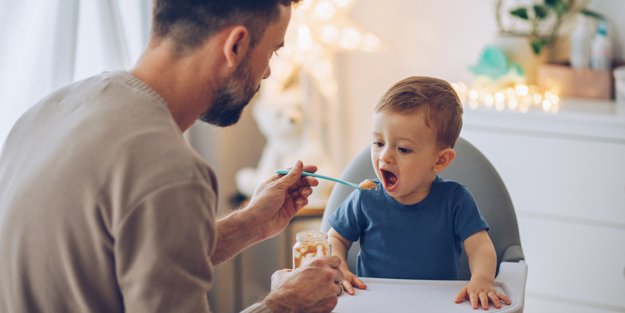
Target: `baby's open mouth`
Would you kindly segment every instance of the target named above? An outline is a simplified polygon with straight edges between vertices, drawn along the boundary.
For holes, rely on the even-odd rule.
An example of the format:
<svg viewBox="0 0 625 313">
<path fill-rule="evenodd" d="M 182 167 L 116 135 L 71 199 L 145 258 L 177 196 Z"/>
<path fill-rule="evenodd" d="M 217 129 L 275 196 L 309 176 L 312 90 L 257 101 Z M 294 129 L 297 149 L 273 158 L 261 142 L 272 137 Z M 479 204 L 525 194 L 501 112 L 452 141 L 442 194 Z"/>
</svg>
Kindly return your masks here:
<svg viewBox="0 0 625 313">
<path fill-rule="evenodd" d="M 384 170 L 379 170 L 381 171 L 384 182 L 383 182 L 386 189 L 390 191 L 395 187 L 398 181 L 398 177 L 390 171 Z"/>
</svg>

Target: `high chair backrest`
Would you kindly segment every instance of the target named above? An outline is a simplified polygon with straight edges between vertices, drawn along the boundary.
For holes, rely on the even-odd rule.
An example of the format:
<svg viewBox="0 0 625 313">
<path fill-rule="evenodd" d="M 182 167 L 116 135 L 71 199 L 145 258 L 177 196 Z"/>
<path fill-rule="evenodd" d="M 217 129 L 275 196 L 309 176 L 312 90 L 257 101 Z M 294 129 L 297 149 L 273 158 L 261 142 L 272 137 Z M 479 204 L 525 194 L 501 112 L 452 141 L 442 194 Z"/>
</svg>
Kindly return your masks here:
<svg viewBox="0 0 625 313">
<path fill-rule="evenodd" d="M 459 138 L 455 147 L 456 157 L 452 163 L 440 176 L 446 179 L 455 181 L 466 186 L 473 195 L 483 216 L 491 227 L 488 233 L 495 247 L 497 254 L 497 272 L 501 262 L 517 262 L 524 259 L 519 234 L 516 216 L 509 194 L 502 180 L 493 166 L 483 154 L 474 146 L 463 138 Z M 370 148 L 367 146 L 350 162 L 341 175 L 341 178 L 348 181 L 357 182 L 375 177 L 370 158 Z M 321 230 L 326 232 L 330 227 L 328 220 L 331 215 L 353 189 L 339 184 L 335 185 L 327 203 L 322 219 Z M 355 274 L 356 257 L 360 249 L 359 242 L 354 242 L 348 253 L 348 265 Z M 459 279 L 467 280 L 471 277 L 464 251 L 459 266 Z"/>
</svg>

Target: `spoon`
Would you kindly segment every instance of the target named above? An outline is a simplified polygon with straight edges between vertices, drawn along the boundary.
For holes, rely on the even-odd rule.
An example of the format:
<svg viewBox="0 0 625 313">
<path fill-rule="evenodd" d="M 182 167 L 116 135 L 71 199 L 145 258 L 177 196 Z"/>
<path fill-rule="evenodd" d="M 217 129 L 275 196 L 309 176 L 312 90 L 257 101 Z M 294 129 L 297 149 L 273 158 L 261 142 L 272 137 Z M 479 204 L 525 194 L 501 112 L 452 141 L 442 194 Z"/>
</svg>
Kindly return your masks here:
<svg viewBox="0 0 625 313">
<path fill-rule="evenodd" d="M 319 174 L 303 171 L 301 176 L 309 176 L 313 177 L 327 180 L 343 184 L 357 189 L 364 190 L 373 190 L 377 189 L 377 185 L 372 181 L 368 179 L 363 180 L 360 184 L 357 184 L 339 179 Z M 280 169 L 275 172 L 281 175 L 285 175 L 290 172 L 287 170 Z"/>
</svg>

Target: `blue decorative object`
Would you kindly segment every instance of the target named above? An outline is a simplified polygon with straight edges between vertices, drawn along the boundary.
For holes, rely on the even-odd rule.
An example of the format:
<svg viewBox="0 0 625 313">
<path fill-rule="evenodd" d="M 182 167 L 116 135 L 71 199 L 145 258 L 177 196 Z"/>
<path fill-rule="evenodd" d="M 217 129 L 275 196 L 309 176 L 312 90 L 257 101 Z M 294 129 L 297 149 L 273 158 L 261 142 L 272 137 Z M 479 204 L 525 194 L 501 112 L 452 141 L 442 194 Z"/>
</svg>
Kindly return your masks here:
<svg viewBox="0 0 625 313">
<path fill-rule="evenodd" d="M 468 67 L 469 71 L 476 76 L 485 76 L 490 78 L 494 81 L 496 81 L 500 78 L 512 72 L 517 75 L 523 77 L 524 73 L 521 67 L 518 63 L 510 63 L 505 53 L 499 48 L 493 45 L 487 45 L 484 49 L 477 63 Z"/>
</svg>

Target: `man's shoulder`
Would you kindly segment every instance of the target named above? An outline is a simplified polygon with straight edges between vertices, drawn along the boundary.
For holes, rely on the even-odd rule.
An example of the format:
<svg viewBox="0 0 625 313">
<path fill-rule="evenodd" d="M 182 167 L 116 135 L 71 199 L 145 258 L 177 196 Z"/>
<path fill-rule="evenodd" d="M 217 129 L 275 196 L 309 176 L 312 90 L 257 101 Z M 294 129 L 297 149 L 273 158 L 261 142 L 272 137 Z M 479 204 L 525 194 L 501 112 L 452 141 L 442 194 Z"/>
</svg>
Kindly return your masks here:
<svg viewBox="0 0 625 313">
<path fill-rule="evenodd" d="M 84 80 L 70 87 L 73 99 L 68 100 L 76 105 L 75 119 L 70 121 L 74 141 L 89 146 L 98 157 L 101 166 L 131 181 L 143 181 L 142 185 L 150 188 L 178 181 L 198 180 L 203 182 L 214 181 L 214 175 L 206 162 L 195 151 L 184 138 L 183 134 L 173 119 L 165 101 L 150 88 L 126 71 L 116 71 L 103 73 Z"/>
</svg>

